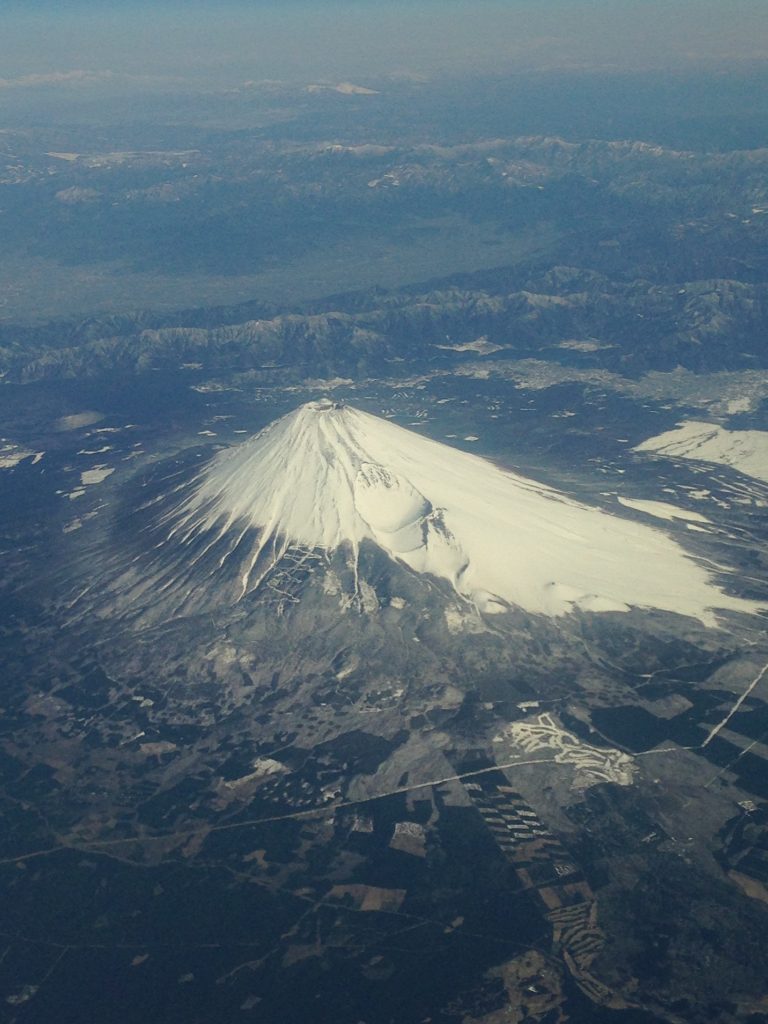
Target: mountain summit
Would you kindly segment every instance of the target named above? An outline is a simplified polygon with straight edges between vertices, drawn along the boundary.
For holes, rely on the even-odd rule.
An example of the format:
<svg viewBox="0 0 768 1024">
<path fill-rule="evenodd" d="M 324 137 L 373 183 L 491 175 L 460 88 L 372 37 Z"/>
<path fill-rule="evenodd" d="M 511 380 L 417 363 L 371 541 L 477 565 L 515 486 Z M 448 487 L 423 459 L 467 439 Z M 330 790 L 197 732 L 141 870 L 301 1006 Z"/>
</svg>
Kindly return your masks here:
<svg viewBox="0 0 768 1024">
<path fill-rule="evenodd" d="M 700 565 L 662 531 L 584 505 L 547 486 L 498 467 L 484 459 L 423 437 L 371 414 L 326 399 L 305 404 L 236 447 L 220 453 L 198 474 L 186 496 L 165 518 L 171 527 L 166 542 L 191 545 L 191 556 L 213 574 L 237 566 L 239 596 L 252 592 L 289 550 L 346 552 L 356 572 L 362 545 L 369 542 L 412 571 L 447 580 L 457 593 L 486 613 L 501 612 L 511 606 L 554 617 L 576 609 L 595 612 L 648 608 L 680 613 L 713 625 L 713 609 L 754 612 L 754 604 L 724 594 Z"/>
</svg>

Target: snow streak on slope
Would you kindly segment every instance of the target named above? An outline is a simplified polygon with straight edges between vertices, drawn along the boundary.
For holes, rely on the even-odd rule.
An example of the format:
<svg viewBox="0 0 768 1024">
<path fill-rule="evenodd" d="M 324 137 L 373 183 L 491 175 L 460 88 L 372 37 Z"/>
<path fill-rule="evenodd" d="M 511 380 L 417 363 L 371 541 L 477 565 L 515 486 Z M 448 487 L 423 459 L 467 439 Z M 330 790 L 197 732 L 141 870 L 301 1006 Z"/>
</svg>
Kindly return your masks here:
<svg viewBox="0 0 768 1024">
<path fill-rule="evenodd" d="M 768 432 L 753 430 L 730 431 L 718 425 L 697 421 L 685 421 L 674 429 L 649 439 L 637 446 L 634 450 L 640 452 L 652 452 L 666 457 L 696 460 L 729 466 L 760 481 L 768 481 Z"/>
<path fill-rule="evenodd" d="M 711 609 L 756 610 L 753 604 L 720 593 L 706 572 L 663 532 L 584 506 L 550 488 L 498 468 L 482 458 L 450 448 L 356 409 L 323 401 L 310 403 L 277 421 L 250 440 L 215 457 L 197 478 L 192 492 L 173 513 L 172 537 L 186 541 L 205 541 L 205 550 L 226 546 L 220 565 L 236 550 L 241 559 L 243 543 L 251 544 L 241 571 L 242 595 L 255 589 L 265 574 L 264 560 L 273 565 L 289 547 L 349 551 L 354 566 L 363 541 L 370 541 L 412 570 L 448 580 L 458 592 L 487 612 L 501 611 L 509 604 L 544 615 L 561 615 L 576 607 L 593 611 L 624 611 L 630 606 L 661 609 L 715 622 Z"/>
</svg>

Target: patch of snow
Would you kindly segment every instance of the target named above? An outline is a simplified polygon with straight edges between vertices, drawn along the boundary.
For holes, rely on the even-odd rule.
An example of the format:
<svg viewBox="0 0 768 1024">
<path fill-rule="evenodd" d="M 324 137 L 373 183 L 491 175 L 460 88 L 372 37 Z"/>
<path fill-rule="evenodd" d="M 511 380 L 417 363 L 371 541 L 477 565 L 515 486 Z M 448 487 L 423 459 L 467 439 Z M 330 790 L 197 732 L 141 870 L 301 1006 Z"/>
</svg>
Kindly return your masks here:
<svg viewBox="0 0 768 1024">
<path fill-rule="evenodd" d="M 0 469 L 9 469 L 14 468 L 23 461 L 36 454 L 31 451 L 22 449 L 11 446 L 0 448 Z"/>
<path fill-rule="evenodd" d="M 488 341 L 487 336 L 483 336 L 472 341 L 454 345 L 438 344 L 435 347 L 439 349 L 452 351 L 461 353 L 466 352 L 472 352 L 481 355 L 489 355 L 503 350 L 503 346 Z"/>
<path fill-rule="evenodd" d="M 242 556 L 241 538 L 252 528 L 256 538 L 241 571 L 242 596 L 258 588 L 264 576 L 263 560 L 276 564 L 291 546 L 332 552 L 343 548 L 356 568 L 362 543 L 371 542 L 411 570 L 447 580 L 461 596 L 491 613 L 515 606 L 536 613 L 557 617 L 578 608 L 594 611 L 624 611 L 631 607 L 655 608 L 694 617 L 709 625 L 716 624 L 713 608 L 755 613 L 757 604 L 721 593 L 708 572 L 662 531 L 582 504 L 547 486 L 499 468 L 484 459 L 428 439 L 378 417 L 328 400 L 306 403 L 241 445 L 217 454 L 198 476 L 190 493 L 168 517 L 170 536 L 186 542 L 209 531 L 229 545 L 225 558 Z"/>
<path fill-rule="evenodd" d="M 312 84 L 306 87 L 306 92 L 312 94 L 327 92 L 336 92 L 345 95 L 378 95 L 377 91 L 348 82 L 342 82 L 336 85 L 318 84 Z M 340 147 L 343 151 L 344 147 Z"/>
<path fill-rule="evenodd" d="M 272 775 L 286 772 L 288 770 L 285 764 L 272 758 L 266 757 L 256 758 L 252 765 L 254 776 Z"/>
<path fill-rule="evenodd" d="M 615 345 L 602 343 L 593 339 L 570 339 L 559 342 L 556 347 L 562 349 L 590 353 L 605 349 L 615 348 Z"/>
<path fill-rule="evenodd" d="M 327 379 L 309 379 L 303 382 L 302 386 L 315 392 L 315 393 L 320 389 L 327 391 L 334 390 L 340 387 L 349 387 L 355 384 L 354 379 L 348 378 L 337 377 Z"/>
<path fill-rule="evenodd" d="M 730 415 L 747 412 L 751 411 L 752 403 L 749 397 L 740 397 L 739 398 L 728 400 L 726 406 L 727 413 Z"/>
<path fill-rule="evenodd" d="M 648 452 L 671 458 L 681 458 L 730 466 L 742 473 L 768 483 L 768 432 L 753 430 L 740 430 L 732 431 L 715 424 L 697 421 L 684 421 L 674 429 L 651 438 L 637 446 L 634 450 L 643 453 Z"/>
<path fill-rule="evenodd" d="M 635 768 L 632 757 L 618 750 L 611 748 L 598 748 L 586 743 L 562 727 L 552 714 L 545 713 L 535 717 L 511 723 L 499 736 L 495 737 L 494 742 L 510 741 L 528 754 L 553 751 L 555 763 L 573 766 L 575 771 L 574 788 L 585 789 L 600 783 L 610 782 L 626 787 L 633 783 Z"/>
<path fill-rule="evenodd" d="M 452 634 L 467 633 L 480 633 L 485 632 L 487 628 L 475 609 L 469 609 L 466 605 L 462 607 L 447 605 L 444 611 L 444 618 L 448 631 Z"/>
<path fill-rule="evenodd" d="M 375 589 L 368 583 L 361 579 L 358 581 L 362 610 L 369 614 L 373 614 L 380 608 Z"/>
<path fill-rule="evenodd" d="M 682 520 L 695 523 L 710 523 L 708 519 L 700 513 L 681 509 L 671 504 L 664 502 L 650 500 L 630 499 L 618 495 L 618 502 L 624 506 L 667 521 Z"/>
<path fill-rule="evenodd" d="M 57 431 L 64 432 L 92 425 L 104 419 L 104 414 L 93 411 L 85 411 L 85 412 L 63 416 L 56 420 L 54 426 Z"/>
<path fill-rule="evenodd" d="M 102 466 L 97 466 L 90 470 L 83 471 L 81 474 L 81 481 L 82 485 L 94 485 L 102 482 L 114 472 L 114 468 Z"/>
<path fill-rule="evenodd" d="M 349 82 L 342 82 L 335 87 L 335 91 L 347 95 L 377 95 L 379 91 L 365 87 L 356 85 Z"/>
<path fill-rule="evenodd" d="M 338 576 L 334 572 L 330 570 L 323 575 L 323 592 L 330 596 L 339 596 L 342 592 L 342 586 L 341 581 Z"/>
</svg>

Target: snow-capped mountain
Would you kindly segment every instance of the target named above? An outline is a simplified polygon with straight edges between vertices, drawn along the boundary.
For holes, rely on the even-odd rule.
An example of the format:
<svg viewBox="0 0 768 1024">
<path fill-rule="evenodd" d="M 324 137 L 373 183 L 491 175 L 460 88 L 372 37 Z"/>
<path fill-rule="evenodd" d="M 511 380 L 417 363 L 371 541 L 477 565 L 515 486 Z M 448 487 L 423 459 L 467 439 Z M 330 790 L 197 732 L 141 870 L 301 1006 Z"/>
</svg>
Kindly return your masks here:
<svg viewBox="0 0 768 1024">
<path fill-rule="evenodd" d="M 226 578 L 230 599 L 235 602 L 254 592 L 289 552 L 304 551 L 335 558 L 342 554 L 357 578 L 361 549 L 369 543 L 412 572 L 447 581 L 459 595 L 485 613 L 502 612 L 511 606 L 536 614 L 558 616 L 577 609 L 598 612 L 644 608 L 679 613 L 714 625 L 716 610 L 755 612 L 755 604 L 722 593 L 708 571 L 664 532 L 580 503 L 553 489 L 355 408 L 323 400 L 307 403 L 242 444 L 216 455 L 178 495 L 162 515 L 160 551 L 170 553 L 176 568 L 158 581 L 160 588 L 182 588 L 187 597 Z"/>
</svg>

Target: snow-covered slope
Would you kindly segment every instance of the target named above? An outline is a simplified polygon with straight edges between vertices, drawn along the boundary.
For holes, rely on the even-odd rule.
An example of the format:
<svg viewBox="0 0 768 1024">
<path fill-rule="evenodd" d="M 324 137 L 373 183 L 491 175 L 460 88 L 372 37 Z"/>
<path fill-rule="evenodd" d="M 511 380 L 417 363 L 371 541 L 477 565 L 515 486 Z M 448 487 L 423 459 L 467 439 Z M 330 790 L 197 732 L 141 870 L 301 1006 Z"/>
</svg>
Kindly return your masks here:
<svg viewBox="0 0 768 1024">
<path fill-rule="evenodd" d="M 711 522 L 705 516 L 697 512 L 678 508 L 670 503 L 652 500 L 632 499 L 619 495 L 616 500 L 625 507 L 633 509 L 663 520 L 669 521 L 680 520 L 695 523 L 705 524 Z"/>
<path fill-rule="evenodd" d="M 697 460 L 730 466 L 743 473 L 762 481 L 768 481 L 768 433 L 755 430 L 744 430 L 730 431 L 718 425 L 699 421 L 684 421 L 674 429 L 647 440 L 634 449 L 639 452 L 650 452 L 669 457 Z"/>
<path fill-rule="evenodd" d="M 754 610 L 753 604 L 727 596 L 714 585 L 708 573 L 663 532 L 577 503 L 552 489 L 356 409 L 321 400 L 302 406 L 238 447 L 219 454 L 199 475 L 192 490 L 169 517 L 170 537 L 216 553 L 217 564 L 238 563 L 242 595 L 252 591 L 289 547 L 348 552 L 354 566 L 363 541 L 372 542 L 414 571 L 449 580 L 457 592 L 489 613 L 511 605 L 553 617 L 577 608 L 594 611 L 626 610 L 630 605 L 676 612 L 713 623 L 712 609 Z"/>
</svg>

